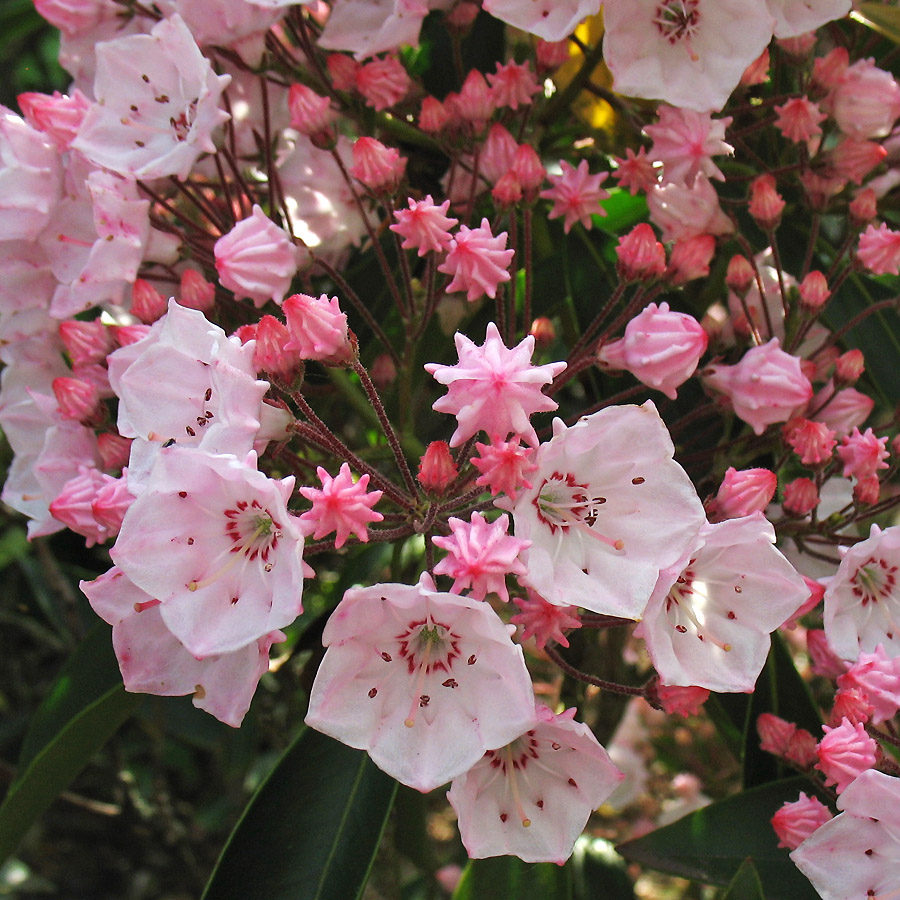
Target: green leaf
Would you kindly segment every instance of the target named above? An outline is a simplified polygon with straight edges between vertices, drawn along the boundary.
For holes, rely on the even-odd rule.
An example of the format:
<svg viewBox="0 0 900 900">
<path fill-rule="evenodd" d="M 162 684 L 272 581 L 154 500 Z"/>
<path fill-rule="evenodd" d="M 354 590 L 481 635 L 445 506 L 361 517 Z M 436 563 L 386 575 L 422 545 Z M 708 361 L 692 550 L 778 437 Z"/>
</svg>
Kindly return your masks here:
<svg viewBox="0 0 900 900">
<path fill-rule="evenodd" d="M 740 867 L 732 880 L 721 900 L 766 900 L 761 881 L 752 860 L 748 857 Z"/>
<path fill-rule="evenodd" d="M 0 810 L 0 862 L 9 857 L 15 850 L 26 831 L 87 764 L 94 754 L 130 716 L 142 698 L 138 695 L 126 693 L 123 686 L 119 684 L 79 711 L 49 740 L 11 786 Z"/>
<path fill-rule="evenodd" d="M 849 15 L 853 18 L 896 43 L 900 43 L 900 8 L 886 5 L 880 2 L 862 2 L 857 4 L 857 8 Z"/>
<path fill-rule="evenodd" d="M 526 863 L 515 857 L 504 856 L 485 859 L 470 860 L 453 895 L 453 900 L 572 900 L 570 869 L 550 863 Z"/>
<path fill-rule="evenodd" d="M 270 900 L 354 900 L 359 897 L 365 885 L 395 793 L 396 782 L 379 770 L 363 752 L 351 749 L 315 731 L 304 729 L 248 804 L 221 855 L 204 892 L 202 900 L 245 900 L 254 896 Z"/>
<path fill-rule="evenodd" d="M 568 865 L 572 872 L 574 900 L 634 900 L 635 896 L 633 886 L 625 861 L 616 851 L 612 843 L 601 838 L 593 838 L 583 834 L 576 843 L 572 858 Z"/>
<path fill-rule="evenodd" d="M 110 627 L 99 620 L 78 646 L 62 668 L 53 686 L 32 718 L 20 751 L 19 766 L 21 772 L 33 761 L 41 750 L 80 712 L 99 699 L 122 681 L 112 646 Z"/>
<path fill-rule="evenodd" d="M 748 857 L 752 861 L 758 873 L 766 900 L 818 900 L 818 894 L 790 860 L 787 850 L 777 847 L 777 839 L 769 820 L 784 802 L 796 800 L 801 790 L 810 791 L 809 779 L 795 777 L 754 788 L 699 810 L 666 827 L 621 845 L 616 850 L 627 859 L 672 874 L 715 885 L 728 886 Z"/>
</svg>

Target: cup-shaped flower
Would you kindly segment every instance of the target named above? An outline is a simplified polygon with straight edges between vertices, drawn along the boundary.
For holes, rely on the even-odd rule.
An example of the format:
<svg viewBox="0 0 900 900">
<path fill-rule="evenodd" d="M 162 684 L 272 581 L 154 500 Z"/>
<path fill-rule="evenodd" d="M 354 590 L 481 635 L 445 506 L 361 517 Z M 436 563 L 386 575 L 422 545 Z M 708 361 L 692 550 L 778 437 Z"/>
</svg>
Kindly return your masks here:
<svg viewBox="0 0 900 900">
<path fill-rule="evenodd" d="M 775 530 L 759 511 L 751 515 L 703 527 L 689 552 L 687 566 L 663 571 L 647 607 L 640 627 L 653 663 L 665 684 L 694 685 L 721 692 L 752 691 L 768 654 L 771 633 L 798 609 L 810 594 L 804 581 L 774 545 Z"/>
<path fill-rule="evenodd" d="M 326 625 L 322 639 L 327 649 L 311 692 L 307 724 L 353 747 L 366 750 L 377 765 L 400 782 L 424 792 L 434 789 L 470 769 L 486 752 L 512 742 L 534 724 L 533 688 L 519 647 L 513 644 L 503 623 L 487 603 L 436 591 L 426 575 L 417 585 L 381 584 L 348 590 Z"/>
<path fill-rule="evenodd" d="M 471 770 L 454 780 L 447 797 L 457 814 L 462 840 L 471 859 L 502 855 L 515 855 L 527 862 L 566 862 L 592 811 L 607 799 L 624 777 L 586 725 L 573 720 L 574 708 L 556 716 L 547 707 L 539 705 L 535 712 L 535 722 L 529 730 L 503 747 L 489 751 Z"/>
<path fill-rule="evenodd" d="M 245 461 L 228 454 L 213 455 L 197 448 L 162 447 L 143 491 L 127 511 L 111 557 L 131 581 L 159 601 L 163 622 L 194 656 L 201 657 L 234 651 L 290 623 L 301 611 L 303 534 L 285 506 L 295 484 L 292 476 L 276 482 L 255 469 L 256 456 L 251 452 Z"/>
<path fill-rule="evenodd" d="M 517 538 L 531 541 L 531 547 L 521 554 L 529 573 L 523 579 L 549 602 L 586 607 L 595 612 L 629 618 L 640 618 L 661 570 L 677 563 L 705 521 L 702 505 L 686 473 L 673 459 L 674 449 L 667 430 L 651 401 L 641 406 L 614 406 L 588 416 L 570 427 L 555 419 L 553 439 L 539 447 L 534 461 L 539 469 L 528 477 L 535 487 L 519 492 L 514 504 L 510 503 Z"/>
<path fill-rule="evenodd" d="M 131 582 L 120 569 L 115 567 L 91 582 L 82 581 L 80 585 L 95 611 L 113 627 L 112 640 L 126 691 L 164 696 L 192 695 L 192 703 L 228 725 L 239 727 L 248 709 L 260 677 L 268 670 L 270 645 L 285 639 L 281 632 L 272 632 L 234 651 L 198 659 L 185 648 L 165 625 L 158 602 Z"/>
</svg>

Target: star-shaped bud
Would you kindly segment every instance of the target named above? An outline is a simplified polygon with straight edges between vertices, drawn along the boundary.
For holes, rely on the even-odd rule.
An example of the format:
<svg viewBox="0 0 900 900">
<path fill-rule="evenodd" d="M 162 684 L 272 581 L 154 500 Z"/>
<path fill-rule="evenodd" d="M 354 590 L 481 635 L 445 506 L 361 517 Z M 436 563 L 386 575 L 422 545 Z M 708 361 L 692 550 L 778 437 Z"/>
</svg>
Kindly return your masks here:
<svg viewBox="0 0 900 900">
<path fill-rule="evenodd" d="M 300 493 L 313 504 L 312 508 L 299 516 L 301 528 L 307 536 L 319 539 L 332 532 L 336 532 L 335 549 L 342 547 L 350 535 L 354 533 L 363 543 L 368 541 L 367 524 L 382 521 L 383 516 L 372 508 L 382 496 L 382 491 L 367 491 L 369 474 L 362 475 L 355 483 L 348 464 L 343 463 L 337 476 L 331 477 L 323 467 L 317 467 L 317 474 L 322 484 L 322 490 L 311 487 L 299 487 Z"/>
</svg>

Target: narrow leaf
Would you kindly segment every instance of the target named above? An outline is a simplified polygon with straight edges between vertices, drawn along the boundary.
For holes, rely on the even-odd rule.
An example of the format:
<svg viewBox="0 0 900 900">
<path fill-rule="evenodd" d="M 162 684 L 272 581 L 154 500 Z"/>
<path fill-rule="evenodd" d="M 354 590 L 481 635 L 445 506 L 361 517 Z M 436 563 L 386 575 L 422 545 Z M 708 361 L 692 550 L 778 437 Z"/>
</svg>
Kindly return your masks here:
<svg viewBox="0 0 900 900">
<path fill-rule="evenodd" d="M 880 2 L 861 2 L 856 5 L 856 9 L 850 13 L 851 17 L 896 43 L 900 43 L 900 9 L 894 6 L 888 6 Z"/>
<path fill-rule="evenodd" d="M 139 695 L 126 693 L 123 686 L 119 684 L 77 713 L 46 743 L 12 785 L 0 809 L 0 863 L 14 852 L 24 834 L 31 825 L 50 805 L 56 796 L 66 788 L 94 755 L 129 717 L 142 699 Z"/>
<path fill-rule="evenodd" d="M 526 863 L 515 857 L 505 856 L 469 861 L 453 896 L 453 900 L 571 900 L 571 881 L 569 869 L 550 863 Z"/>
<path fill-rule="evenodd" d="M 222 853 L 203 895 L 203 900 L 245 900 L 249 897 L 263 897 L 267 900 L 353 900 L 361 896 L 393 801 L 396 783 L 373 764 L 366 755 L 312 730 L 302 731 L 248 805 Z"/>
<path fill-rule="evenodd" d="M 758 873 L 767 900 L 817 900 L 817 893 L 790 860 L 787 850 L 777 847 L 777 838 L 770 824 L 771 817 L 784 802 L 796 800 L 801 790 L 810 791 L 809 779 L 795 777 L 751 789 L 697 811 L 664 828 L 619 846 L 617 851 L 627 859 L 668 873 L 727 887 L 747 858 L 752 861 Z"/>
<path fill-rule="evenodd" d="M 752 861 L 748 857 L 738 870 L 721 900 L 766 900 L 758 873 Z"/>
</svg>

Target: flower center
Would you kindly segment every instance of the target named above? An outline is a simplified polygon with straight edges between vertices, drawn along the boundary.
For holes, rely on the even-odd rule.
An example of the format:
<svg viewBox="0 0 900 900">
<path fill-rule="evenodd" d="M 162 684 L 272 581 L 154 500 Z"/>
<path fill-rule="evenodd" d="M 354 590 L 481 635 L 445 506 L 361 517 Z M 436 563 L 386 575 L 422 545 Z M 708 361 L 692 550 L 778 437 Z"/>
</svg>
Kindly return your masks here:
<svg viewBox="0 0 900 900">
<path fill-rule="evenodd" d="M 233 543 L 230 553 L 243 553 L 247 559 L 254 560 L 259 556 L 264 562 L 268 561 L 270 551 L 277 547 L 278 541 L 282 535 L 281 528 L 268 511 L 261 506 L 257 500 L 237 502 L 236 508 L 225 510 L 225 515 L 228 520 L 225 527 L 226 533 Z"/>
<path fill-rule="evenodd" d="M 538 517 L 554 533 L 560 528 L 572 528 L 617 550 L 624 550 L 624 542 L 620 539 L 613 539 L 594 530 L 600 512 L 606 501 L 605 497 L 591 497 L 588 485 L 577 482 L 571 473 L 563 474 L 556 472 L 544 481 L 533 502 L 537 510 Z"/>
<path fill-rule="evenodd" d="M 684 570 L 670 590 L 665 601 L 665 611 L 676 632 L 685 635 L 691 627 L 699 641 L 708 641 L 726 652 L 732 650 L 732 645 L 716 637 L 710 630 L 703 614 L 704 608 L 711 604 L 707 586 L 704 582 L 697 580 L 695 574 L 690 567 L 695 561 L 691 560 L 689 567 Z M 729 611 L 729 618 L 734 618 L 734 614 Z"/>
<path fill-rule="evenodd" d="M 506 779 L 512 804 L 523 827 L 529 827 L 532 823 L 526 813 L 522 801 L 518 778 L 530 761 L 539 758 L 538 745 L 534 731 L 530 730 L 526 734 L 500 749 L 487 751 L 485 755 L 493 769 L 498 769 Z M 501 821 L 506 822 L 507 813 L 501 813 Z"/>
<path fill-rule="evenodd" d="M 660 33 L 672 44 L 683 39 L 690 39 L 697 31 L 699 21 L 698 0 L 666 0 L 657 6 L 653 21 Z"/>
<path fill-rule="evenodd" d="M 896 586 L 896 578 L 897 566 L 889 566 L 884 559 L 876 559 L 871 557 L 857 569 L 852 579 L 853 586 L 852 591 L 864 607 L 870 603 L 876 603 L 880 600 L 890 598 Z"/>
</svg>

